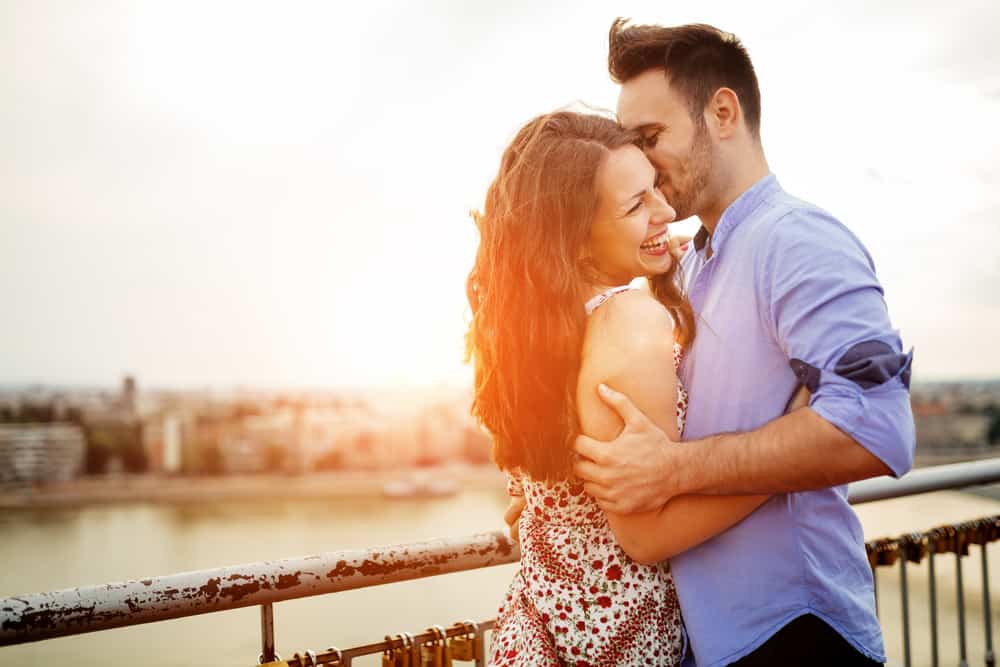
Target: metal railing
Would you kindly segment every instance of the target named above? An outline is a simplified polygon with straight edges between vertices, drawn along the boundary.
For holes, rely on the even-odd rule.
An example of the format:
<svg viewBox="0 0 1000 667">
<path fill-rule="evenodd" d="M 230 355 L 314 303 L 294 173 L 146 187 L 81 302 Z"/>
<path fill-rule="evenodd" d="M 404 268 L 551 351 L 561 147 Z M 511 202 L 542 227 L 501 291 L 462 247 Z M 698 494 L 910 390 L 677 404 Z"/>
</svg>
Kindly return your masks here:
<svg viewBox="0 0 1000 667">
<path fill-rule="evenodd" d="M 516 562 L 520 557 L 519 547 L 500 531 L 460 537 L 370 549 L 342 551 L 175 574 L 153 578 L 24 595 L 0 599 L 0 646 L 17 644 L 253 606 L 261 606 L 262 662 L 275 660 L 273 603 Z M 936 592 L 933 571 L 936 554 L 955 553 L 958 582 L 961 664 L 965 667 L 965 624 L 961 564 L 971 545 L 980 545 L 984 592 L 984 621 L 986 625 L 986 665 L 994 666 L 986 545 L 1000 537 L 1000 517 L 993 517 L 867 544 L 872 568 L 900 563 L 905 665 L 910 665 L 910 636 L 907 565 L 927 558 L 931 569 L 932 664 L 937 665 Z M 916 469 L 902 479 L 879 478 L 850 485 L 849 502 L 856 504 L 1000 481 L 1000 459 Z M 322 664 L 349 665 L 353 657 L 381 652 L 410 651 L 416 660 L 421 650 L 464 645 L 466 635 L 480 648 L 469 655 L 480 665 L 485 664 L 481 637 L 493 624 L 492 620 L 430 630 L 414 637 L 405 634 L 366 646 L 294 656 L 285 664 L 299 666 Z"/>
<path fill-rule="evenodd" d="M 955 525 L 942 526 L 922 533 L 912 533 L 893 539 L 876 540 L 866 544 L 869 559 L 876 577 L 876 603 L 878 602 L 877 589 L 877 567 L 899 563 L 903 634 L 904 666 L 911 666 L 911 650 L 908 577 L 907 564 L 928 560 L 929 578 L 931 662 L 933 667 L 939 665 L 939 647 L 937 613 L 937 582 L 935 574 L 935 557 L 950 553 L 955 555 L 958 626 L 958 641 L 961 667 L 967 667 L 966 631 L 962 558 L 969 555 L 970 545 L 978 545 L 980 549 L 983 593 L 983 615 L 985 642 L 985 664 L 989 667 L 996 665 L 992 642 L 992 615 L 989 588 L 987 545 L 1000 538 L 1000 514 Z"/>
</svg>

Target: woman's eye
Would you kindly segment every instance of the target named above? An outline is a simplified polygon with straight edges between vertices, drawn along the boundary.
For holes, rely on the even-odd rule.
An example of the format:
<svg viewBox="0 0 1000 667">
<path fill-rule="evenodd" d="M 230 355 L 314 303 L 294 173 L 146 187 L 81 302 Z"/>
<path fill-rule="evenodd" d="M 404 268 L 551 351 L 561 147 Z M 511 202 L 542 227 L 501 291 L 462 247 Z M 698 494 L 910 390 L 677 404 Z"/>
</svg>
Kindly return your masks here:
<svg viewBox="0 0 1000 667">
<path fill-rule="evenodd" d="M 663 182 L 663 178 L 661 174 L 657 172 L 654 179 L 653 185 L 654 189 L 659 189 Z"/>
<path fill-rule="evenodd" d="M 645 148 L 650 149 L 655 148 L 659 136 L 659 132 L 649 135 L 643 138 L 643 144 Z"/>
<path fill-rule="evenodd" d="M 626 215 L 630 215 L 634 213 L 640 209 L 643 204 L 642 200 L 640 199 L 634 206 L 627 211 Z"/>
</svg>

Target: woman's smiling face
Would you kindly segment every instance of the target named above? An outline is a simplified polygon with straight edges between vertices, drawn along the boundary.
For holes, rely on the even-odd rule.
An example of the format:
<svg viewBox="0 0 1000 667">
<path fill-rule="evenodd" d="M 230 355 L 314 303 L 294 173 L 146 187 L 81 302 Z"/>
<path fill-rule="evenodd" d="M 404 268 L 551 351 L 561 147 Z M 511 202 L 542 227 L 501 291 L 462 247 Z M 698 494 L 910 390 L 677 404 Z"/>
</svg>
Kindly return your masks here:
<svg viewBox="0 0 1000 667">
<path fill-rule="evenodd" d="M 675 219 L 675 211 L 667 202 L 657 186 L 657 172 L 639 148 L 631 144 L 609 152 L 597 172 L 596 183 L 599 204 L 588 243 L 588 253 L 596 268 L 601 285 L 610 286 L 626 284 L 636 277 L 660 274 L 668 270 L 674 260 L 670 252 L 667 225 Z"/>
</svg>

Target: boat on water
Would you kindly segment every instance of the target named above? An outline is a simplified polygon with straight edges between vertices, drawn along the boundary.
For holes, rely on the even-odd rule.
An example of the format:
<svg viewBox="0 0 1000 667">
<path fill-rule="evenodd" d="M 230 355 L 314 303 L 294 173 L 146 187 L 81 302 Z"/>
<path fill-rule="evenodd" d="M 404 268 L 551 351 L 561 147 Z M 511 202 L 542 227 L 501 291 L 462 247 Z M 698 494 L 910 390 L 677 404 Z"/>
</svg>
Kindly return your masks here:
<svg viewBox="0 0 1000 667">
<path fill-rule="evenodd" d="M 413 473 L 404 477 L 386 482 L 383 486 L 383 496 L 392 499 L 409 499 L 446 497 L 454 495 L 459 491 L 458 483 L 452 479 L 424 473 Z"/>
</svg>

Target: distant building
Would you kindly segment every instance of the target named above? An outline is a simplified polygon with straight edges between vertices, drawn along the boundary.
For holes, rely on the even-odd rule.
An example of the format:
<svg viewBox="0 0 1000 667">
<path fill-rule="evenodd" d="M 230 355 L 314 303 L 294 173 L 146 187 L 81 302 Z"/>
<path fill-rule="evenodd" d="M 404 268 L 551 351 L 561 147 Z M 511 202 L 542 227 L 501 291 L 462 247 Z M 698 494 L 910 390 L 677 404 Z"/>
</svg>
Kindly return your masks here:
<svg viewBox="0 0 1000 667">
<path fill-rule="evenodd" d="M 295 436 L 295 417 L 291 411 L 286 410 L 272 414 L 248 416 L 227 425 L 221 432 L 218 444 L 222 472 L 237 474 L 244 473 L 283 472 L 289 464 L 288 452 Z"/>
<path fill-rule="evenodd" d="M 83 431 L 79 426 L 68 424 L 0 424 L 0 487 L 13 488 L 46 482 L 67 481 L 75 478 L 83 472 L 85 453 L 85 441 Z"/>
<path fill-rule="evenodd" d="M 122 410 L 134 415 L 137 411 L 137 402 L 138 391 L 136 381 L 133 376 L 124 376 L 122 386 L 122 393 L 120 399 L 120 405 Z"/>
<path fill-rule="evenodd" d="M 227 423 L 225 419 L 217 415 L 211 414 L 198 414 L 183 431 L 181 461 L 182 459 L 182 472 L 189 474 L 218 474 L 223 472 L 220 453 L 220 445 Z"/>
<path fill-rule="evenodd" d="M 117 473 L 123 471 L 130 473 L 143 473 L 149 471 L 149 457 L 143 432 L 145 426 L 138 407 L 140 398 L 135 377 L 124 376 L 120 393 L 116 394 L 102 392 L 82 405 L 82 423 L 87 444 L 86 465 L 87 472 L 93 474 Z"/>
<path fill-rule="evenodd" d="M 936 416 L 947 415 L 951 413 L 951 409 L 940 398 L 936 397 L 925 398 L 921 396 L 913 396 L 911 399 L 911 404 L 913 415 L 917 418 L 928 416 Z"/>
<path fill-rule="evenodd" d="M 985 449 L 989 446 L 989 431 L 991 420 L 988 415 L 980 414 L 925 414 L 915 416 L 915 421 L 918 451 L 937 454 Z"/>
<path fill-rule="evenodd" d="M 365 409 L 353 408 L 310 409 L 303 414 L 299 427 L 299 451 L 304 468 L 308 470 L 349 469 L 373 469 L 401 465 L 406 462 L 394 457 L 390 450 L 387 437 L 389 426 L 385 420 L 377 418 Z"/>
<path fill-rule="evenodd" d="M 168 413 L 149 417 L 143 420 L 142 438 L 148 464 L 148 471 L 153 472 L 175 474 L 182 472 L 183 454 L 182 450 L 183 442 L 184 424 L 181 416 L 173 413 Z"/>
</svg>

